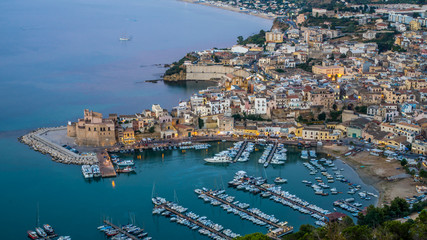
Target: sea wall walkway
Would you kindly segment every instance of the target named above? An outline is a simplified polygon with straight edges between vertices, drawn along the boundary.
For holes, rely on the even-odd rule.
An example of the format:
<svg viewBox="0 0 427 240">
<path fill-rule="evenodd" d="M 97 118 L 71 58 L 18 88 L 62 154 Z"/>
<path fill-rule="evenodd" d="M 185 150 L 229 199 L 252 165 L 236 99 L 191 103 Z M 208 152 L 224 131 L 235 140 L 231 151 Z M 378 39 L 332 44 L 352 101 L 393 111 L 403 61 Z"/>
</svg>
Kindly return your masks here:
<svg viewBox="0 0 427 240">
<path fill-rule="evenodd" d="M 62 127 L 42 128 L 38 129 L 21 137 L 19 140 L 29 146 L 35 150 L 40 152 L 51 156 L 53 161 L 68 164 L 75 164 L 79 165 L 88 164 L 90 165 L 98 163 L 97 157 L 92 155 L 84 156 L 77 154 L 63 147 L 56 143 L 51 141 L 45 137 L 49 132 L 54 131 L 66 131 L 66 126 L 60 126 Z"/>
</svg>

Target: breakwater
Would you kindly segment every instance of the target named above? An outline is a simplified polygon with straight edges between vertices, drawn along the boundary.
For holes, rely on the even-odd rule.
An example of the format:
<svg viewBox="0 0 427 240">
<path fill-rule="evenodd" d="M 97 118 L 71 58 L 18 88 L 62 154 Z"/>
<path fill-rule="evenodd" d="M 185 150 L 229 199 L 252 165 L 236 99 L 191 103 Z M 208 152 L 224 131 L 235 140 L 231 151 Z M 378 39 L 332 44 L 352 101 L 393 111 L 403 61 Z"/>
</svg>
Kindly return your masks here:
<svg viewBox="0 0 427 240">
<path fill-rule="evenodd" d="M 96 156 L 90 155 L 84 156 L 71 151 L 63 147 L 56 143 L 51 141 L 44 137 L 51 131 L 66 131 L 66 126 L 60 126 L 62 127 L 42 128 L 38 129 L 23 136 L 19 138 L 19 141 L 29 146 L 36 151 L 46 154 L 50 155 L 53 161 L 62 163 L 67 164 L 73 164 L 82 165 L 86 164 L 90 165 L 98 163 L 98 160 Z"/>
</svg>

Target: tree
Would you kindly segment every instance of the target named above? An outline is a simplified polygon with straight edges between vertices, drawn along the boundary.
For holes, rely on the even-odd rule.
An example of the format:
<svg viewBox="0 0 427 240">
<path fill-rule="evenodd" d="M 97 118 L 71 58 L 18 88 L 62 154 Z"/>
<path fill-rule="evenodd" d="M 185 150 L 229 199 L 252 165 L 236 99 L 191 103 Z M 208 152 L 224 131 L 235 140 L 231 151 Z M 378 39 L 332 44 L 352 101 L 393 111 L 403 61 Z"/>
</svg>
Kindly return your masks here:
<svg viewBox="0 0 427 240">
<path fill-rule="evenodd" d="M 253 234 L 249 234 L 241 237 L 234 238 L 237 240 L 270 240 L 270 238 L 265 235 L 261 233 L 251 233 Z"/>
<path fill-rule="evenodd" d="M 241 43 L 242 45 L 244 40 L 243 36 L 238 36 L 237 39 L 237 43 L 241 45 Z"/>
<path fill-rule="evenodd" d="M 366 225 L 357 225 L 355 226 L 349 227 L 344 230 L 343 233 L 343 234 L 347 240 L 368 240 L 372 239 L 372 229 L 370 228 Z"/>
<path fill-rule="evenodd" d="M 406 159 L 402 159 L 404 160 L 401 160 L 401 166 L 403 166 L 407 165 L 408 161 Z"/>
<path fill-rule="evenodd" d="M 155 131 L 155 127 L 153 126 L 151 127 L 150 127 L 148 131 L 150 132 L 148 133 L 154 133 Z"/>
<path fill-rule="evenodd" d="M 337 111 L 337 107 L 338 108 L 336 104 L 334 103 L 332 107 L 334 111 Z"/>
<path fill-rule="evenodd" d="M 204 120 L 199 117 L 198 119 L 198 123 L 199 129 L 202 129 L 204 126 Z"/>
<path fill-rule="evenodd" d="M 323 112 L 318 115 L 318 120 L 323 121 L 326 119 L 326 113 Z"/>
</svg>

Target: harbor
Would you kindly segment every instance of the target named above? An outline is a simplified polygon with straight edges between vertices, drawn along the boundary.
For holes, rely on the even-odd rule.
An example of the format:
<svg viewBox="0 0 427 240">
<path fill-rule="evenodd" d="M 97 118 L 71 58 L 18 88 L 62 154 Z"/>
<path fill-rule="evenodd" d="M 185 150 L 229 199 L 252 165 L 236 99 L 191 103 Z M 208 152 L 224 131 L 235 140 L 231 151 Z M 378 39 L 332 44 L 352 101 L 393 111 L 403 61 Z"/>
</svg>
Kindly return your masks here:
<svg viewBox="0 0 427 240">
<path fill-rule="evenodd" d="M 245 219 L 262 226 L 266 226 L 269 230 L 268 234 L 274 239 L 278 239 L 282 236 L 292 232 L 294 227 L 287 225 L 287 222 L 279 222 L 279 220 L 273 216 L 265 214 L 258 209 L 254 208 L 249 209 L 249 204 L 236 201 L 234 196 L 227 195 L 224 190 L 209 190 L 205 188 L 201 189 L 196 189 L 195 192 L 200 196 L 198 197 L 202 199 L 206 202 L 210 202 L 214 206 L 220 205 L 225 211 L 233 213 L 240 216 L 243 219 Z"/>
<path fill-rule="evenodd" d="M 111 240 L 120 240 L 124 239 L 131 240 L 137 240 L 141 239 L 145 240 L 149 240 L 153 239 L 147 235 L 149 234 L 139 227 L 138 227 L 133 224 L 128 224 L 124 226 L 120 227 L 107 220 L 104 220 L 104 225 L 98 227 L 98 230 L 102 231 L 107 237 L 111 237 Z"/>
<path fill-rule="evenodd" d="M 286 191 L 281 190 L 281 186 L 276 186 L 273 184 L 267 184 L 265 179 L 259 177 L 255 177 L 247 176 L 245 171 L 238 171 L 233 180 L 228 183 L 229 186 L 234 187 L 240 190 L 244 190 L 248 191 L 253 194 L 259 194 L 270 199 L 274 201 L 290 207 L 304 214 L 307 214 L 316 219 L 323 222 L 329 221 L 326 216 L 332 212 L 321 208 L 304 200 L 303 200 L 292 194 Z M 319 225 L 324 225 L 317 221 L 315 222 Z"/>
<path fill-rule="evenodd" d="M 224 229 L 224 227 L 209 220 L 204 216 L 200 216 L 192 212 L 187 212 L 187 208 L 185 208 L 175 203 L 166 201 L 165 198 L 157 197 L 152 199 L 155 206 L 153 210 L 153 214 L 160 214 L 171 218 L 171 221 L 175 221 L 183 225 L 187 226 L 193 230 L 198 230 L 198 232 L 209 237 L 213 239 L 220 240 L 230 240 L 241 235 L 234 233 L 229 229 Z"/>
</svg>

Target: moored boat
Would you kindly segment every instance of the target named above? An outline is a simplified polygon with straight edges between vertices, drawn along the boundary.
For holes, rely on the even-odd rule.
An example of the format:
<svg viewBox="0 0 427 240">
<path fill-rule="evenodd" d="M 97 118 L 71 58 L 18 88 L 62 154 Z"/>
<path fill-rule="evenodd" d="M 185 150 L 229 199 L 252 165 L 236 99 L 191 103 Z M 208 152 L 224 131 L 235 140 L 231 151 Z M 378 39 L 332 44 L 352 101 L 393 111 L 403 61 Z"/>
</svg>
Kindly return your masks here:
<svg viewBox="0 0 427 240">
<path fill-rule="evenodd" d="M 27 233 L 29 238 L 32 239 L 38 239 L 38 236 L 36 232 L 32 230 L 28 230 Z"/>
</svg>

